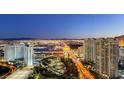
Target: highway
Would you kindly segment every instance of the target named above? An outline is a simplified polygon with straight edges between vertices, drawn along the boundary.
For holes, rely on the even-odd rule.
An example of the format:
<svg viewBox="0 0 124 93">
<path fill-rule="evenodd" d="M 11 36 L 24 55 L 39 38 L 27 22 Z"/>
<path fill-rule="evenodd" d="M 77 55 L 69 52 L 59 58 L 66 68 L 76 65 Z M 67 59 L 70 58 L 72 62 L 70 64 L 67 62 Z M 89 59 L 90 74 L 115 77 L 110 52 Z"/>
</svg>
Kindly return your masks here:
<svg viewBox="0 0 124 93">
<path fill-rule="evenodd" d="M 63 51 L 68 53 L 68 54 L 72 60 L 73 63 L 74 61 L 74 63 L 77 68 L 79 75 L 80 80 L 81 79 L 85 78 L 86 79 L 94 79 L 94 76 L 92 75 L 91 74 L 86 67 L 84 67 L 82 63 L 79 61 L 70 48 L 67 44 L 63 43 L 62 42 L 63 46 L 64 44 Z"/>
<path fill-rule="evenodd" d="M 16 67 L 12 65 L 7 63 L 8 62 L 0 62 L 0 66 L 1 66 L 5 67 L 10 68 L 9 72 L 0 77 L 0 79 L 3 79 L 10 75 L 12 73 L 16 71 Z"/>
</svg>

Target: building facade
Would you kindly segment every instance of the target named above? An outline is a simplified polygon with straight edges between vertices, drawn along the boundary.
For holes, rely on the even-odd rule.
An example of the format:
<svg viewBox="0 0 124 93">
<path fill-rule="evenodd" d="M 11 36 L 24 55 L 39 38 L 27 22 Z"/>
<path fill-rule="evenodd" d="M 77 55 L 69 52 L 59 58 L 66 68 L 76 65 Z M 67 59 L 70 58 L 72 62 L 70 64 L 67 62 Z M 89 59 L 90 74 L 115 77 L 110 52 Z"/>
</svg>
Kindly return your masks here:
<svg viewBox="0 0 124 93">
<path fill-rule="evenodd" d="M 107 75 L 111 78 L 116 77 L 118 77 L 118 70 L 119 54 L 119 50 L 118 41 L 116 39 L 112 38 L 98 38 L 96 39 L 92 39 L 87 41 L 86 39 L 85 43 L 86 41 L 85 45 L 86 43 L 85 48 L 86 46 L 85 51 L 85 59 L 86 59 L 85 61 L 89 60 L 90 58 L 90 60 L 95 62 L 95 69 L 98 73 L 102 75 L 102 74 L 106 74 Z"/>
<path fill-rule="evenodd" d="M 14 45 L 6 45 L 4 49 L 4 59 L 8 61 L 16 61 L 14 60 L 18 59 L 16 60 L 23 59 L 25 63 L 29 66 L 33 65 L 33 60 L 32 62 L 33 58 L 33 48 L 30 46 L 29 46 L 22 44 L 18 44 Z"/>
<path fill-rule="evenodd" d="M 95 62 L 95 55 L 96 57 L 95 53 L 96 55 L 95 51 L 96 53 L 95 49 L 96 45 L 95 47 L 96 43 L 95 45 L 96 39 L 94 38 L 87 38 L 89 39 L 85 39 L 84 42 L 84 47 L 83 45 L 84 49 L 83 48 L 84 52 L 83 50 L 84 54 L 83 52 L 84 56 L 84 60 L 87 61 L 91 61 Z"/>
<path fill-rule="evenodd" d="M 107 71 L 106 67 L 107 69 L 107 63 L 106 52 L 106 48 L 105 43 L 106 45 L 106 40 L 103 38 L 99 38 L 101 39 L 96 39 L 96 50 L 95 48 L 96 54 L 96 59 L 95 64 L 96 62 L 96 67 L 95 67 L 97 72 L 100 73 L 100 74 L 108 72 Z"/>
<path fill-rule="evenodd" d="M 33 64 L 33 47 L 31 46 L 26 46 L 25 48 L 24 59 L 26 63 L 28 66 L 32 66 Z"/>
<path fill-rule="evenodd" d="M 19 59 L 24 58 L 24 50 L 25 46 L 23 44 L 20 44 L 16 45 L 6 45 L 4 49 L 4 58 L 8 61 L 14 61 L 15 59 Z"/>
</svg>

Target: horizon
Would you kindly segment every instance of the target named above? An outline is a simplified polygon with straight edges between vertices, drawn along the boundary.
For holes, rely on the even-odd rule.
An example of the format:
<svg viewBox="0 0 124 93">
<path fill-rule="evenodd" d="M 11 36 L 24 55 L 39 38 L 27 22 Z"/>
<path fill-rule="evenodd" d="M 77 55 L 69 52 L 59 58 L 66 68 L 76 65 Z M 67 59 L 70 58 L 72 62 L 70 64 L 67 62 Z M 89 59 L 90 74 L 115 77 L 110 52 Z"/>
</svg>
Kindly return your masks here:
<svg viewBox="0 0 124 93">
<path fill-rule="evenodd" d="M 80 38 L 35 38 L 29 37 L 25 37 L 11 38 L 0 38 L 0 40 L 80 40 L 90 38 L 111 38 L 124 37 L 124 35 L 119 35 L 117 36 L 104 37 L 88 37 L 82 38 L 84 37 Z"/>
<path fill-rule="evenodd" d="M 71 39 L 75 38 L 76 39 L 89 38 L 110 37 L 114 37 L 119 36 L 124 34 L 124 16 L 122 13 L 121 15 L 117 14 L 32 14 L 34 15 L 26 14 L 3 14 L 1 15 L 0 16 L 0 39 L 13 38 L 31 38 L 50 39 L 61 39 L 66 38 Z"/>
</svg>

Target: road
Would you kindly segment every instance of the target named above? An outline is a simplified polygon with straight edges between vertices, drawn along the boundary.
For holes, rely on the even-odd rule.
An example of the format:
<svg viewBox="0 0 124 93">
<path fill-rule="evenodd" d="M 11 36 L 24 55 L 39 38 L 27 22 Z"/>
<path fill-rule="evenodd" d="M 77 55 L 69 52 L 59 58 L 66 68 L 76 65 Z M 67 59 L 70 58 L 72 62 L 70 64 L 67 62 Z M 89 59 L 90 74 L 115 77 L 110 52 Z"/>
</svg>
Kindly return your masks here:
<svg viewBox="0 0 124 93">
<path fill-rule="evenodd" d="M 88 79 L 92 79 L 95 77 L 92 75 L 91 74 L 86 67 L 83 66 L 83 65 L 74 54 L 70 48 L 67 44 L 63 43 L 64 47 L 63 46 L 63 51 L 68 53 L 68 54 L 72 60 L 73 63 L 74 61 L 74 63 L 77 68 L 79 75 L 80 80 L 81 79 L 84 78 Z"/>
<path fill-rule="evenodd" d="M 16 71 L 16 67 L 12 65 L 7 63 L 8 62 L 0 62 L 0 66 L 1 66 L 5 67 L 10 68 L 9 72 L 0 77 L 0 79 L 3 79 L 10 75 L 12 73 Z"/>
<path fill-rule="evenodd" d="M 32 71 L 31 68 L 33 67 L 26 67 L 20 70 L 17 70 L 17 71 L 6 78 L 7 79 L 27 79 L 30 73 L 31 75 Z"/>
</svg>

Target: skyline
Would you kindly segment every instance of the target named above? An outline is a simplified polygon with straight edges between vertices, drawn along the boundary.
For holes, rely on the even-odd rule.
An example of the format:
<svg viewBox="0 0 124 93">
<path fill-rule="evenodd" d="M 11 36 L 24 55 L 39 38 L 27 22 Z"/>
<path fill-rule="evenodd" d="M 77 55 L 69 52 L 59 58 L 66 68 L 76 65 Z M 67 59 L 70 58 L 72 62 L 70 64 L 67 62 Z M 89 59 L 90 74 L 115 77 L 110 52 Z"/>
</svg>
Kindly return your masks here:
<svg viewBox="0 0 124 93">
<path fill-rule="evenodd" d="M 107 37 L 123 35 L 124 33 L 124 16 L 122 13 L 121 15 L 117 14 L 76 14 L 31 14 L 33 15 L 27 14 L 14 14 L 16 15 L 10 14 L 0 15 L 0 39 L 3 38 L 32 38 L 49 39 L 53 39 L 70 38 L 74 38 L 78 39 L 92 37 Z"/>
</svg>

